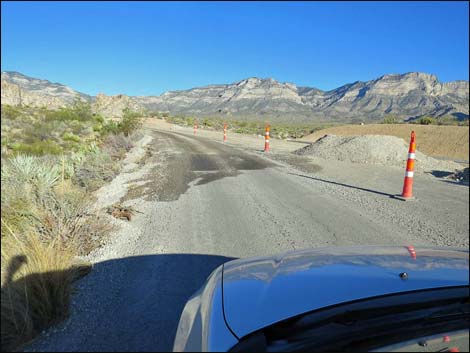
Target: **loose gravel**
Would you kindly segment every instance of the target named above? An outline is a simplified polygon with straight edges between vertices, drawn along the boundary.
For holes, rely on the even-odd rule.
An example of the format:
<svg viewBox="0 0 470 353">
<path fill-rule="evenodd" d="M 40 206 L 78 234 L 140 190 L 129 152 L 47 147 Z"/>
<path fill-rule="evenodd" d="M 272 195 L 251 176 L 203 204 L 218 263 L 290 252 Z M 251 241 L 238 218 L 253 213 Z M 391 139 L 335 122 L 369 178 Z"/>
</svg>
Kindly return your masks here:
<svg viewBox="0 0 470 353">
<path fill-rule="evenodd" d="M 364 164 L 372 164 L 386 166 L 405 166 L 408 153 L 408 144 L 402 139 L 394 136 L 376 135 L 344 136 L 326 135 L 317 141 L 294 152 L 296 155 L 311 155 L 322 158 Z M 415 170 L 423 172 L 436 170 L 443 171 L 454 171 L 463 167 L 459 164 L 451 161 L 441 161 L 428 156 L 416 150 L 416 155 Z"/>
</svg>

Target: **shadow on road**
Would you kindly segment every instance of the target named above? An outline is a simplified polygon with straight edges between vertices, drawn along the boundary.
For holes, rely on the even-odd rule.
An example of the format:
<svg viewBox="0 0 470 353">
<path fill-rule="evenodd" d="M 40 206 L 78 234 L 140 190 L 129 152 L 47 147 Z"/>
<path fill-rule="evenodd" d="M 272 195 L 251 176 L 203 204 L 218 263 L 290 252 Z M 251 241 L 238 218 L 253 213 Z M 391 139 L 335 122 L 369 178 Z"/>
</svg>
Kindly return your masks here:
<svg viewBox="0 0 470 353">
<path fill-rule="evenodd" d="M 442 178 L 450 176 L 451 175 L 455 173 L 453 172 L 445 171 L 433 170 L 430 172 L 425 172 L 426 174 L 430 174 L 438 178 Z"/>
<path fill-rule="evenodd" d="M 342 183 L 331 181 L 313 177 L 300 174 L 292 173 L 287 173 L 289 174 L 297 176 L 314 180 L 327 183 L 341 186 L 355 189 L 372 193 L 393 198 L 396 196 L 394 195 L 374 190 L 359 187 Z"/>
<path fill-rule="evenodd" d="M 58 329 L 48 337 L 40 337 L 25 350 L 34 351 L 171 351 L 180 315 L 186 302 L 203 284 L 212 271 L 222 264 L 233 259 L 229 257 L 199 254 L 159 254 L 115 259 L 95 264 L 90 274 L 77 282 L 78 288 L 71 311 L 71 317 L 66 324 L 60 324 Z"/>
<path fill-rule="evenodd" d="M 443 180 L 441 181 L 454 185 L 469 186 L 469 168 L 465 168 L 462 170 L 458 170 L 454 172 L 434 170 L 425 173 L 430 174 L 438 178 L 442 178 Z"/>
</svg>

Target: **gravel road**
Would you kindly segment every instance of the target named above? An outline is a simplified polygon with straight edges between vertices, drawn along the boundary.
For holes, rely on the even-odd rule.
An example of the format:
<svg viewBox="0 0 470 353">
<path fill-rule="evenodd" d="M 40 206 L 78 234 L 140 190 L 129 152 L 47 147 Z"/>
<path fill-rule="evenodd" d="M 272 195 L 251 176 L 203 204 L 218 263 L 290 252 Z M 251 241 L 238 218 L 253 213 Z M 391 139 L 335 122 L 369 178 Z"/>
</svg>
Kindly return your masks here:
<svg viewBox="0 0 470 353">
<path fill-rule="evenodd" d="M 140 211 L 131 222 L 114 220 L 120 227 L 107 244 L 87 257 L 95 264 L 92 273 L 78 282 L 70 319 L 45 333 L 28 347 L 28 351 L 167 351 L 171 349 L 180 313 L 186 301 L 216 266 L 235 258 L 272 254 L 294 249 L 341 245 L 450 245 L 468 248 L 469 215 L 468 187 L 438 180 L 431 175 L 418 175 L 414 184 L 418 202 L 403 202 L 389 197 L 402 190 L 403 170 L 390 168 L 360 167 L 356 165 L 328 161 L 274 152 L 266 156 L 258 150 L 231 146 L 206 138 L 183 133 L 149 130 L 141 167 L 126 169 L 125 173 L 136 173 L 135 177 L 125 177 L 128 194 L 120 199 Z"/>
</svg>

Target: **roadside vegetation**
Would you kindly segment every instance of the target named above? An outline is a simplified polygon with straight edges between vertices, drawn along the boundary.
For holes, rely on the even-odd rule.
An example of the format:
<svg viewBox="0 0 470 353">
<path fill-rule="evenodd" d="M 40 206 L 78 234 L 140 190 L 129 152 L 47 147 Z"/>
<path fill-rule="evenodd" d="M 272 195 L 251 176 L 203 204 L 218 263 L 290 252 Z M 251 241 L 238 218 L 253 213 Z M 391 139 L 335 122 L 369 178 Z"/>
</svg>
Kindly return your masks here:
<svg viewBox="0 0 470 353">
<path fill-rule="evenodd" d="M 75 256 L 86 254 L 101 244 L 111 227 L 104 217 L 93 210 L 93 192 L 116 175 L 120 168 L 120 161 L 131 147 L 140 123 L 139 115 L 127 109 L 119 122 L 107 121 L 101 116 L 93 113 L 89 104 L 77 101 L 70 107 L 55 111 L 26 107 L 1 106 L 1 236 L 2 240 L 1 255 L 1 350 L 6 351 L 18 348 L 44 329 L 66 317 L 68 313 L 72 282 L 89 269 L 89 265 L 76 263 Z"/>
<path fill-rule="evenodd" d="M 193 127 L 195 121 L 197 121 L 199 128 L 222 131 L 225 123 L 227 124 L 227 129 L 233 132 L 243 134 L 264 135 L 266 122 L 262 121 L 250 121 L 231 119 L 224 119 L 212 117 L 210 118 L 201 118 L 177 116 L 171 116 L 166 113 L 152 113 L 152 116 L 180 126 L 184 126 Z M 336 125 L 335 123 L 330 123 L 321 122 L 317 123 L 304 124 L 286 123 L 270 123 L 270 134 L 272 138 L 285 139 L 300 138 L 321 129 Z"/>
<path fill-rule="evenodd" d="M 411 124 L 428 125 L 436 125 L 465 126 L 469 126 L 469 119 L 460 119 L 457 117 L 450 115 L 443 116 L 438 118 L 427 116 L 405 122 L 404 120 L 398 117 L 393 115 L 389 115 L 384 118 L 382 122 L 384 124 L 403 124 L 407 123 Z"/>
</svg>

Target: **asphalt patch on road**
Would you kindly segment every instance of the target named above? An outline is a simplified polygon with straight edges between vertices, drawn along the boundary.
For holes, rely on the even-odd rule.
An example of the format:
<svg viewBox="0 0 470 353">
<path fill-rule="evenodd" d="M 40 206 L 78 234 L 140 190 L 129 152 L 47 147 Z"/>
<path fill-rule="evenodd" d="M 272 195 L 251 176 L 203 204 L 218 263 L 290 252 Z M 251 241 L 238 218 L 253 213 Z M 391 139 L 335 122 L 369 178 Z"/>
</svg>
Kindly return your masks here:
<svg viewBox="0 0 470 353">
<path fill-rule="evenodd" d="M 222 145 L 212 141 L 169 133 L 155 132 L 153 145 L 148 147 L 146 163 L 152 163 L 156 165 L 148 175 L 138 181 L 137 185 L 129 186 L 129 190 L 125 197 L 121 199 L 121 203 L 133 199 L 142 198 L 147 201 L 175 201 L 192 186 L 199 186 L 228 177 L 235 177 L 244 171 L 259 170 L 275 166 L 275 164 L 262 158 L 250 155 L 231 147 Z"/>
</svg>

